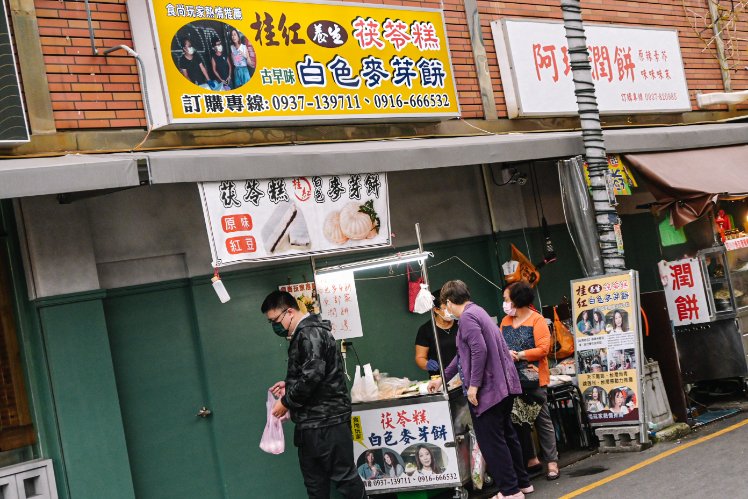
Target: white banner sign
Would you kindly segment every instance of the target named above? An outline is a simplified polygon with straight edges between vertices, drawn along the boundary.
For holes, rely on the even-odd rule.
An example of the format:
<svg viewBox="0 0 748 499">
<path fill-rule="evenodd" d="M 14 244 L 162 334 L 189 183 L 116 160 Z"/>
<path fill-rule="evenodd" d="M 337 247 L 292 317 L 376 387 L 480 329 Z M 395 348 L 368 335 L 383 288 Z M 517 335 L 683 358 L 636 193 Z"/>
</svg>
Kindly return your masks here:
<svg viewBox="0 0 748 499">
<path fill-rule="evenodd" d="M 669 315 L 674 326 L 678 326 L 708 322 L 711 321 L 701 268 L 697 259 L 688 258 L 670 262 L 660 262 L 659 267 L 661 281 L 664 289 Z"/>
<path fill-rule="evenodd" d="M 316 287 L 321 309 L 321 317 L 332 322 L 332 335 L 337 340 L 363 336 L 359 309 L 353 271 L 343 271 L 321 274 L 315 276 Z"/>
<path fill-rule="evenodd" d="M 459 484 L 458 466 L 448 402 L 442 401 L 358 411 L 354 409 L 352 420 L 354 455 L 358 472 L 363 480 L 367 491 L 436 488 L 440 485 Z"/>
<path fill-rule="evenodd" d="M 691 111 L 691 107 L 678 38 L 677 30 L 584 24 L 597 100 L 601 114 L 618 114 Z M 578 113 L 564 27 L 561 22 L 505 19 L 491 22 L 509 117 L 530 116 L 574 115 Z"/>
<path fill-rule="evenodd" d="M 390 246 L 390 227 L 387 183 L 385 173 L 242 180 L 200 183 L 199 187 L 214 266 L 219 267 L 244 262 L 272 260 L 325 253 Z"/>
</svg>

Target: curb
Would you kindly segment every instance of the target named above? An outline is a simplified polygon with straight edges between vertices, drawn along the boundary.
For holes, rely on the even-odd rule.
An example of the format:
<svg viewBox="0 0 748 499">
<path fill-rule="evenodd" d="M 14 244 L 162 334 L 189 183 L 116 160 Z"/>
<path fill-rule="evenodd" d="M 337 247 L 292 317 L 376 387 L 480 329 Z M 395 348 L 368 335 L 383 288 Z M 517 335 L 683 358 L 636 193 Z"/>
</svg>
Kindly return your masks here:
<svg viewBox="0 0 748 499">
<path fill-rule="evenodd" d="M 654 435 L 650 435 L 653 441 L 656 442 L 675 441 L 691 433 L 692 431 L 691 427 L 685 423 L 676 423 L 664 429 L 654 433 Z"/>
</svg>

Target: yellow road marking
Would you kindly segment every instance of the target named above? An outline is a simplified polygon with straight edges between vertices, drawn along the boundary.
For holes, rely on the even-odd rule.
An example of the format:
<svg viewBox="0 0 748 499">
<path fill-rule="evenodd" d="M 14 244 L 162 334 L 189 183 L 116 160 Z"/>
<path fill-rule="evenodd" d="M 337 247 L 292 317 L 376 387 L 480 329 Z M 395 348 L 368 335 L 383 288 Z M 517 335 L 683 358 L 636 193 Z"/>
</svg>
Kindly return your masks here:
<svg viewBox="0 0 748 499">
<path fill-rule="evenodd" d="M 562 496 L 558 499 L 571 499 L 624 476 L 660 460 L 687 449 L 691 447 L 717 437 L 746 425 L 748 425 L 748 418 L 738 423 L 706 436 L 697 439 L 680 446 L 668 450 L 662 453 L 647 459 L 626 469 L 593 483 Z"/>
</svg>

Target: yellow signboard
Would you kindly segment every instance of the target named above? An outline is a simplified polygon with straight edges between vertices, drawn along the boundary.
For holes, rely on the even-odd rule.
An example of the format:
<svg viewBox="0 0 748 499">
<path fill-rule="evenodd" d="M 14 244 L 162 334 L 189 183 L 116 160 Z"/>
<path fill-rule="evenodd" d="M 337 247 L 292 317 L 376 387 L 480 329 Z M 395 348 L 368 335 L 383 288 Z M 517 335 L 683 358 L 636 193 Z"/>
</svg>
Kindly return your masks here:
<svg viewBox="0 0 748 499">
<path fill-rule="evenodd" d="M 637 183 L 626 165 L 624 164 L 620 155 L 615 154 L 607 156 L 608 168 L 611 174 L 611 178 L 615 195 L 632 195 L 632 187 L 638 187 Z M 585 178 L 588 186 L 591 185 L 587 163 L 585 161 L 584 168 Z"/>
<path fill-rule="evenodd" d="M 301 121 L 452 117 L 460 116 L 444 21 L 441 10 L 396 8 L 347 3 L 312 3 L 265 1 L 208 3 L 199 1 L 176 2 L 151 0 L 154 35 L 171 122 L 280 121 Z"/>
</svg>

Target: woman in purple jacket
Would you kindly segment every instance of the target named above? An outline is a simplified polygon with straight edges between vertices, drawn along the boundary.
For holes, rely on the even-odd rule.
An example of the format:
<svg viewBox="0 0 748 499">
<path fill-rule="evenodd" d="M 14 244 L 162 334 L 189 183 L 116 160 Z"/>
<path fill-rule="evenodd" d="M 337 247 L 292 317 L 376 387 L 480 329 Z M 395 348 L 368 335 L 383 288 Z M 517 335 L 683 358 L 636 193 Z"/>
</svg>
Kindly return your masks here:
<svg viewBox="0 0 748 499">
<path fill-rule="evenodd" d="M 457 335 L 457 356 L 444 371 L 446 380 L 450 380 L 458 371 L 468 400 L 476 437 L 490 474 L 498 483 L 501 492 L 495 497 L 501 498 L 522 499 L 525 493 L 534 491 L 524 465 L 521 447 L 511 419 L 511 413 L 514 396 L 522 393 L 517 371 L 508 348 L 496 324 L 485 310 L 470 301 L 470 294 L 467 285 L 458 279 L 445 283 L 441 290 L 441 301 L 446 304 L 447 313 L 459 319 L 459 327 Z M 441 388 L 442 380 L 432 380 L 429 384 L 429 391 L 436 391 Z"/>
</svg>

